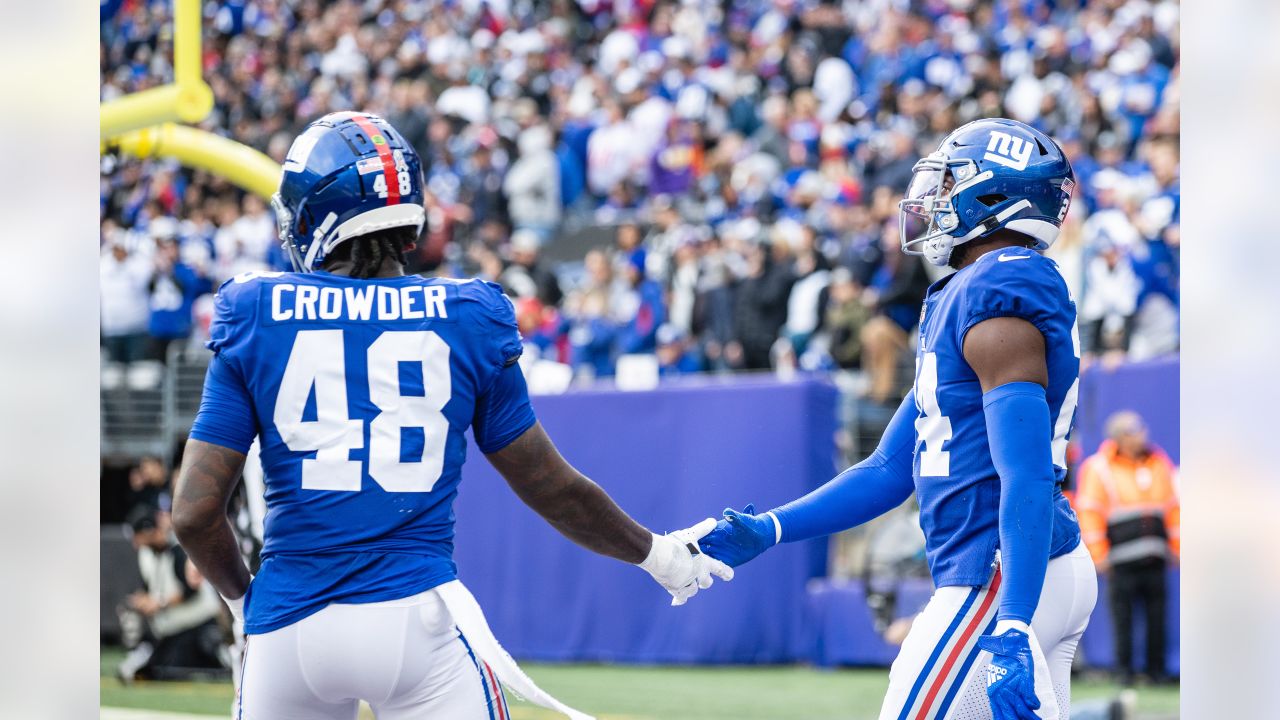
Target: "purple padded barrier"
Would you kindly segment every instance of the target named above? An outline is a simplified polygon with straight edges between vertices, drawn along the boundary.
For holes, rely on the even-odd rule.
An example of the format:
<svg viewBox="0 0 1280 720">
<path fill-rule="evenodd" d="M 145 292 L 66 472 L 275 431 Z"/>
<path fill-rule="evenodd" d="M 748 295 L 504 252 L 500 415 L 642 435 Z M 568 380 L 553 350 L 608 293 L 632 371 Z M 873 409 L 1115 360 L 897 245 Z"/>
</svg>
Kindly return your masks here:
<svg viewBox="0 0 1280 720">
<path fill-rule="evenodd" d="M 456 557 L 460 576 L 478 598 L 498 639 L 517 657 L 551 661 L 596 661 L 646 663 L 782 663 L 800 659 L 805 581 L 825 570 L 825 541 L 783 546 L 743 568 L 731 584 L 713 588 L 679 608 L 669 607 L 669 596 L 642 571 L 579 549 L 521 504 L 472 445 L 456 505 L 457 525 Z M 538 416 L 567 459 L 608 491 L 637 520 L 657 532 L 676 530 L 718 513 L 727 505 L 767 508 L 798 496 L 829 479 L 835 472 L 836 390 L 825 380 L 778 381 L 770 377 L 725 379 L 714 378 L 668 383 L 649 393 L 590 390 L 533 399 Z"/>
</svg>

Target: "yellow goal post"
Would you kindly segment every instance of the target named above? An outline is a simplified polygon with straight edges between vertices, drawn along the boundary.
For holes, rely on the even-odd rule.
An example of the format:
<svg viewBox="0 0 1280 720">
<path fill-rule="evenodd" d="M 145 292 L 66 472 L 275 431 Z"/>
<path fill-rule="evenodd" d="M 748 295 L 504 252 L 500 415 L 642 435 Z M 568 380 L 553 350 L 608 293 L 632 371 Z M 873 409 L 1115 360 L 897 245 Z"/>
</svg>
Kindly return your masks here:
<svg viewBox="0 0 1280 720">
<path fill-rule="evenodd" d="M 201 0 L 174 0 L 174 83 L 131 94 L 100 104 L 100 135 L 103 152 L 114 150 L 141 158 L 170 157 L 189 167 L 207 170 L 250 192 L 269 199 L 279 185 L 282 167 L 265 154 L 241 143 L 200 129 L 176 123 L 197 123 L 207 118 L 214 105 L 212 90 L 201 77 Z"/>
</svg>

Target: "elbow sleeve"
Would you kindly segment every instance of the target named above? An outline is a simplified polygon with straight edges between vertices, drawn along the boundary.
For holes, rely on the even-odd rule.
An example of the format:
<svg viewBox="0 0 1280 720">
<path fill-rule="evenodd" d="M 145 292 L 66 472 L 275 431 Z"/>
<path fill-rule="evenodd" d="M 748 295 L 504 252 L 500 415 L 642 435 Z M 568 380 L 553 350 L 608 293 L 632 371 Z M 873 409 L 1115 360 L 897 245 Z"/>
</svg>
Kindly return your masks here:
<svg viewBox="0 0 1280 720">
<path fill-rule="evenodd" d="M 1043 584 L 1051 542 L 1055 479 L 1051 451 L 1052 430 L 1045 389 L 1037 383 L 1016 382 L 1003 385 L 985 393 L 983 397 L 988 439 L 993 462 L 1000 479 L 999 533 L 1005 589 L 998 618 L 1030 622 L 1037 605 Z"/>
</svg>

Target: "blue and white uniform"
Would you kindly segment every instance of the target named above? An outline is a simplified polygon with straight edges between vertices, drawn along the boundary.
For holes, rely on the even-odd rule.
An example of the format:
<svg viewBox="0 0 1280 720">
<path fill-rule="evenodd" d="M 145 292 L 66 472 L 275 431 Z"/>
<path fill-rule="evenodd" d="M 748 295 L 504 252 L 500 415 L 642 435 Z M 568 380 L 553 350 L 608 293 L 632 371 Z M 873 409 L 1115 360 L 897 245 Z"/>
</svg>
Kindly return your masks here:
<svg viewBox="0 0 1280 720">
<path fill-rule="evenodd" d="M 354 720 L 361 700 L 369 702 L 381 720 L 433 717 L 507 720 L 501 682 L 536 703 L 581 720 L 586 717 L 547 695 L 524 674 L 494 638 L 476 601 L 455 577 L 452 506 L 465 457 L 468 426 L 483 453 L 498 452 L 535 424 L 518 360 L 522 348 L 511 303 L 495 284 L 418 277 L 356 278 L 326 273 L 328 259 L 347 250 L 354 275 L 364 276 L 410 248 L 426 222 L 422 164 L 410 143 L 384 119 L 367 113 L 343 111 L 320 117 L 294 140 L 284 162 L 280 186 L 272 201 L 281 241 L 296 273 L 250 273 L 225 283 L 218 293 L 209 346 L 214 353 L 191 438 L 245 452 L 257 436 L 265 479 L 264 545 L 261 569 L 244 596 L 228 603 L 243 610 L 246 635 L 235 712 L 237 720 Z"/>
<path fill-rule="evenodd" d="M 932 285 L 924 301 L 914 386 L 895 413 L 874 453 L 813 492 L 762 515 L 726 510 L 726 519 L 700 543 L 705 552 L 732 565 L 743 564 L 772 545 L 823 536 L 860 525 L 917 496 L 927 558 L 937 590 L 913 624 L 892 669 L 880 720 L 992 720 L 986 681 L 992 654 L 978 648 L 980 637 L 993 635 L 999 620 L 1029 624 L 1038 718 L 1069 718 L 1071 663 L 1097 597 L 1096 577 L 1072 510 L 1057 485 L 1065 475 L 1065 447 L 1075 412 L 1079 363 L 1074 304 L 1053 261 L 1030 249 L 1013 247 L 987 252 L 970 265 Z M 965 335 L 977 324 L 999 317 L 1021 318 L 1037 328 L 1044 338 L 1048 383 L 1044 389 L 1035 383 L 1010 383 L 986 392 L 963 354 Z M 1044 409 L 1039 423 L 1018 427 L 1024 416 L 991 407 L 1011 399 Z M 1004 565 L 1020 568 L 1005 583 Z"/>
<path fill-rule="evenodd" d="M 521 345 L 511 304 L 495 284 L 408 276 L 367 280 L 316 272 L 251 274 L 228 281 L 218 293 L 209 347 L 215 352 L 191 438 L 245 452 L 259 438 L 266 490 L 265 542 L 261 567 L 245 598 L 245 633 L 249 636 L 238 717 L 277 720 L 289 718 L 353 718 L 360 698 L 373 704 L 380 718 L 421 717 L 497 718 L 506 716 L 505 702 L 494 675 L 458 631 L 435 589 L 455 580 L 453 510 L 470 427 L 482 452 L 498 452 L 536 422 L 517 362 Z M 361 653 L 361 672 L 349 673 L 351 653 Z"/>
<path fill-rule="evenodd" d="M 936 586 L 983 585 L 991 579 L 993 558 L 998 545 L 999 478 L 990 449 L 980 381 L 963 356 L 963 342 L 969 330 L 980 322 L 997 317 L 1015 317 L 1031 323 L 1044 335 L 1048 376 L 1046 392 L 1054 434 L 1052 446 L 1055 477 L 1060 483 L 1066 476 L 1065 452 L 1078 396 L 1079 346 L 1074 303 L 1053 261 L 1028 248 L 1009 248 L 986 254 L 972 265 L 934 283 L 924 298 L 916 355 L 917 372 L 913 389 L 918 418 L 913 470 L 929 566 Z M 1054 493 L 1050 559 L 1067 553 L 1079 543 L 1080 533 L 1073 510 L 1059 488 Z"/>
<path fill-rule="evenodd" d="M 1053 261 L 1027 248 L 1007 248 L 986 253 L 971 265 L 933 284 L 924 301 L 916 358 L 913 478 L 930 570 L 938 591 L 916 621 L 893 668 L 881 719 L 991 718 L 976 638 L 994 631 L 1003 589 L 998 562 L 1001 481 L 993 461 L 980 381 L 963 356 L 964 337 L 974 325 L 996 317 L 1015 317 L 1033 324 L 1044 335 L 1048 381 L 1045 393 L 1050 410 L 1054 472 L 1060 482 L 1066 475 L 1065 451 L 1078 393 L 1079 345 L 1074 303 Z M 1042 717 L 1068 717 L 1070 664 L 1097 597 L 1092 561 L 1082 548 L 1076 516 L 1060 489 L 1053 490 L 1048 569 L 1031 624 L 1046 660 L 1037 664 L 1037 688 L 1042 698 Z M 1062 715 L 1053 714 L 1053 704 L 1062 708 Z"/>
<path fill-rule="evenodd" d="M 993 702 L 1001 718 L 1024 717 L 1033 709 L 1044 720 L 1069 717 L 1071 660 L 1096 600 L 1096 579 L 1074 515 L 1058 485 L 1065 475 L 1065 451 L 1078 396 L 1079 344 L 1074 302 L 1054 263 L 1040 254 L 1055 242 L 1075 185 L 1070 163 L 1054 139 L 1023 123 L 1004 118 L 971 121 L 944 138 L 936 151 L 918 161 L 898 215 L 903 252 L 939 265 L 963 268 L 932 285 L 922 307 L 914 386 L 890 421 L 874 453 L 813 492 L 762 515 L 726 509 L 725 518 L 700 544 L 704 552 L 733 566 L 745 563 L 772 545 L 823 536 L 860 525 L 918 495 L 929 566 L 938 590 L 914 623 L 891 672 L 880 720 L 991 720 Z M 1035 327 L 1043 337 L 1047 382 L 1010 381 L 986 390 L 963 353 L 966 335 L 977 325 L 996 318 L 1017 318 Z M 955 247 L 988 239 L 1004 241 L 972 261 L 951 262 Z"/>
</svg>

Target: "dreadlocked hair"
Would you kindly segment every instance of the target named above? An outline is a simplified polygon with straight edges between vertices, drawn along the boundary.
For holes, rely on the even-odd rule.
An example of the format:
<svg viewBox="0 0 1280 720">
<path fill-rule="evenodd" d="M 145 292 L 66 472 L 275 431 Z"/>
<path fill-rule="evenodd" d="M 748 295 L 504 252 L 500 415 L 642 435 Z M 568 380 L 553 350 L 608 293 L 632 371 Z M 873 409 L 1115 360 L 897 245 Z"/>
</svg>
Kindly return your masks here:
<svg viewBox="0 0 1280 720">
<path fill-rule="evenodd" d="M 349 260 L 353 265 L 350 277 L 366 279 L 376 275 L 387 258 L 393 259 L 402 266 L 407 265 L 406 248 L 417 241 L 417 229 L 410 226 L 385 229 L 352 238 L 338 245 L 325 260 L 324 265 Z"/>
</svg>

